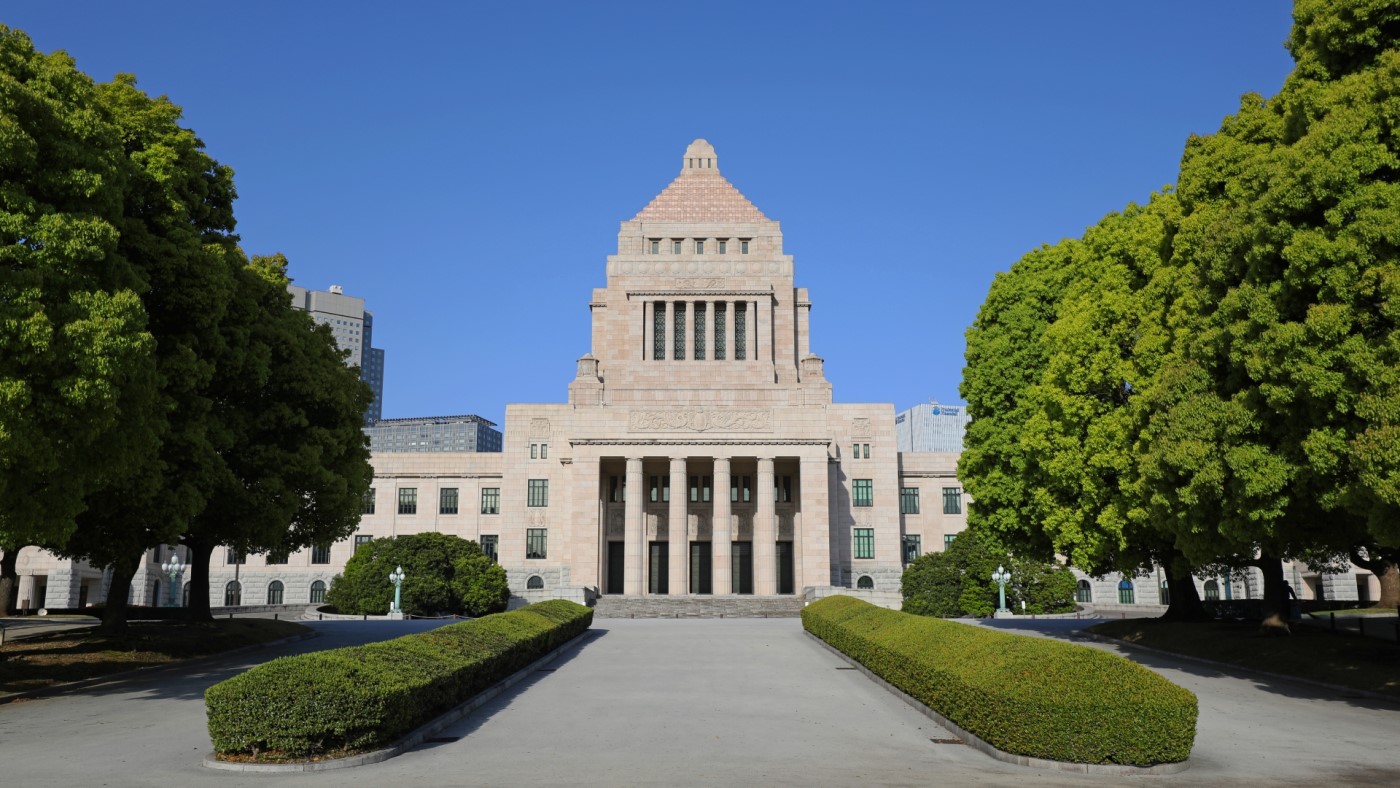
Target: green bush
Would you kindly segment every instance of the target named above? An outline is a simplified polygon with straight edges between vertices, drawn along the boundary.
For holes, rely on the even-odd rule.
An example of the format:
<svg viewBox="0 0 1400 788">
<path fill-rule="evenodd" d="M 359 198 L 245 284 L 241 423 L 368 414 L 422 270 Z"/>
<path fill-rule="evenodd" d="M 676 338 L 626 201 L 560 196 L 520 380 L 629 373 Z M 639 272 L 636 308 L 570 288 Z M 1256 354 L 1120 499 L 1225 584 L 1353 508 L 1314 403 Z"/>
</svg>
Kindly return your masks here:
<svg viewBox="0 0 1400 788">
<path fill-rule="evenodd" d="M 401 590 L 402 609 L 410 615 L 429 615 L 447 613 L 479 616 L 505 610 L 509 597 L 506 572 L 483 553 L 476 542 L 441 533 L 428 532 L 389 538 L 375 539 L 359 546 L 342 573 L 333 579 L 326 601 L 342 613 L 382 615 L 388 612 L 395 591 L 387 576 L 401 565 L 406 575 Z"/>
<path fill-rule="evenodd" d="M 1076 583 L 1072 572 L 1064 566 L 1006 554 L 1006 550 L 993 538 L 971 528 L 958 534 L 946 551 L 924 554 L 909 564 L 902 577 L 903 611 L 920 615 L 946 617 L 993 615 L 998 599 L 998 588 L 991 578 L 997 566 L 1004 566 L 1013 577 L 1006 587 L 1006 602 L 1011 611 L 1032 614 L 1071 612 L 1076 608 L 1073 599 Z"/>
<path fill-rule="evenodd" d="M 1041 638 L 1022 636 L 883 609 L 850 597 L 833 596 L 809 605 L 802 612 L 804 628 L 956 724 L 1005 752 L 1066 762 L 1144 766 L 1182 761 L 1189 757 L 1195 734 L 1198 707 L 1194 694 L 1132 662 L 1104 651 Z"/>
<path fill-rule="evenodd" d="M 369 750 L 382 747 L 476 694 L 588 629 L 592 620 L 592 609 L 567 601 L 555 600 L 384 642 L 279 658 L 209 688 L 205 694 L 209 733 L 217 753 L 283 758 L 302 758 L 323 753 Z"/>
</svg>

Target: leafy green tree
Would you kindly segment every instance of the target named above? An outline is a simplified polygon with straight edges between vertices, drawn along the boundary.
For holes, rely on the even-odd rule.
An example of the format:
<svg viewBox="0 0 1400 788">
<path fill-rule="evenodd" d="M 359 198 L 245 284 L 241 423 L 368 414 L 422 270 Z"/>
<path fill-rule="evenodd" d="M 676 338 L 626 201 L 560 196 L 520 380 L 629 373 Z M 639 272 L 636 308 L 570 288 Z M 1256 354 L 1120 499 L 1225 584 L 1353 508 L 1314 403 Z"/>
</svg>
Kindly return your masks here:
<svg viewBox="0 0 1400 788">
<path fill-rule="evenodd" d="M 996 539 L 980 531 L 969 528 L 958 535 L 945 552 L 923 554 L 907 567 L 902 578 L 903 611 L 921 615 L 948 617 L 993 615 L 998 601 L 998 586 L 991 578 L 998 566 L 1007 569 L 1013 578 L 1006 588 L 1008 608 L 1018 610 L 1032 615 L 1074 611 L 1073 595 L 1076 582 L 1071 570 L 1057 564 L 1009 555 Z"/>
<path fill-rule="evenodd" d="M 402 610 L 411 615 L 425 615 L 468 612 L 477 615 L 504 609 L 509 593 L 505 586 L 505 570 L 491 564 L 477 543 L 441 533 L 424 533 L 372 540 L 359 547 L 342 574 L 333 579 L 326 601 L 342 613 L 382 615 L 387 613 L 394 594 L 388 576 L 398 567 L 402 566 L 405 576 L 401 591 Z"/>
<path fill-rule="evenodd" d="M 119 249 L 125 180 L 129 173 L 118 130 L 103 109 L 97 89 L 65 53 L 39 54 L 22 32 L 0 25 L 0 546 L 10 555 L 27 544 L 61 544 L 73 531 L 89 492 L 133 463 L 144 462 L 156 450 L 150 424 L 156 380 L 152 355 L 155 349 L 139 294 L 145 284 L 136 266 Z M 0 604 L 7 604 L 13 575 L 0 576 Z"/>
<path fill-rule="evenodd" d="M 238 271 L 236 296 L 222 327 L 231 352 L 216 366 L 209 390 L 219 393 L 210 419 L 211 436 L 223 465 L 213 480 L 209 499 L 218 501 L 194 517 L 184 539 L 192 554 L 189 616 L 196 620 L 209 617 L 208 564 L 216 545 L 226 545 L 245 553 L 284 552 L 347 538 L 358 525 L 363 497 L 372 478 L 367 439 L 362 431 L 363 415 L 372 395 L 354 368 L 348 367 L 328 327 L 316 325 L 308 314 L 291 308 L 285 256 L 256 257 Z"/>
</svg>

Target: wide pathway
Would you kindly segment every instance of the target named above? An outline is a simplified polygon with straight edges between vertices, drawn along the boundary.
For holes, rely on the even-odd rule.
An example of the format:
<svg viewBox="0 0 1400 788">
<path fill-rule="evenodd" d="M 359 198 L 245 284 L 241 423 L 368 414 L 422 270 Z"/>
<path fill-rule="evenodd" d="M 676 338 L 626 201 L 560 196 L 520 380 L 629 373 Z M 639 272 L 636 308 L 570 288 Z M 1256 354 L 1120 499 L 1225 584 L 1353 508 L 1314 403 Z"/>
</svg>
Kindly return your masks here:
<svg viewBox="0 0 1400 788">
<path fill-rule="evenodd" d="M 796 620 L 598 620 L 592 633 L 560 659 L 440 734 L 443 739 L 381 764 L 346 771 L 270 776 L 217 772 L 198 766 L 209 747 L 200 699 L 202 688 L 232 671 L 235 666 L 210 666 L 189 676 L 154 675 L 106 690 L 0 706 L 0 781 L 7 785 L 491 785 L 495 786 L 732 785 L 1122 785 L 1124 777 L 1094 777 L 1015 767 L 992 760 L 965 746 L 935 742 L 950 735 L 807 637 Z M 1235 785 L 1398 784 L 1400 756 L 1390 744 L 1400 726 L 1400 705 L 1342 696 L 1289 683 L 1247 678 L 1153 656 L 1140 660 L 1201 696 L 1201 725 L 1190 771 L 1131 780 L 1172 786 Z M 370 630 L 421 624 L 317 624 L 328 635 L 305 643 L 331 645 L 363 638 Z"/>
</svg>

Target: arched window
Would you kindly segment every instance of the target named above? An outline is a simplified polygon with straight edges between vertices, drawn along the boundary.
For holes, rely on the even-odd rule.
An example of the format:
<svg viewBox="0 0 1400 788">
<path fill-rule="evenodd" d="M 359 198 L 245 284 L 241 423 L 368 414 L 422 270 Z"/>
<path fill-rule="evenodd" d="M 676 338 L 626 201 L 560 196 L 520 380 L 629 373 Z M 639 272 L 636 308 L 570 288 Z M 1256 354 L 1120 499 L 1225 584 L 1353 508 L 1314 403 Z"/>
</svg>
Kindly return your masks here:
<svg viewBox="0 0 1400 788">
<path fill-rule="evenodd" d="M 283 605 L 284 585 L 281 580 L 274 580 L 269 585 L 267 589 L 267 605 Z"/>
<path fill-rule="evenodd" d="M 1092 587 L 1088 580 L 1080 579 L 1077 584 L 1076 588 L 1075 597 L 1076 602 L 1083 603 L 1092 603 Z"/>
<path fill-rule="evenodd" d="M 1204 582 L 1204 600 L 1209 601 L 1219 600 L 1220 596 L 1220 590 L 1218 582 L 1213 579 Z"/>
<path fill-rule="evenodd" d="M 1118 585 L 1119 599 L 1119 604 L 1135 604 L 1135 597 L 1134 584 L 1124 576 Z"/>
<path fill-rule="evenodd" d="M 1159 589 L 1159 604 L 1164 605 L 1170 605 L 1170 595 L 1168 587 L 1168 581 L 1164 579 L 1160 582 Z"/>
<path fill-rule="evenodd" d="M 310 591 L 310 602 L 314 604 L 321 604 L 325 602 L 326 584 L 320 580 L 316 580 L 311 584 Z"/>
<path fill-rule="evenodd" d="M 190 583 L 186 582 L 183 586 L 182 597 L 182 607 L 189 607 L 189 601 Z"/>
<path fill-rule="evenodd" d="M 230 582 L 226 585 L 224 602 L 225 606 L 237 606 L 241 605 L 241 586 L 239 582 L 235 580 Z"/>
<path fill-rule="evenodd" d="M 540 576 L 534 575 L 529 578 L 527 582 L 527 590 L 542 590 L 544 587 L 544 581 Z"/>
<path fill-rule="evenodd" d="M 874 583 L 872 578 L 867 575 L 862 575 L 857 582 L 857 589 L 874 589 Z"/>
</svg>

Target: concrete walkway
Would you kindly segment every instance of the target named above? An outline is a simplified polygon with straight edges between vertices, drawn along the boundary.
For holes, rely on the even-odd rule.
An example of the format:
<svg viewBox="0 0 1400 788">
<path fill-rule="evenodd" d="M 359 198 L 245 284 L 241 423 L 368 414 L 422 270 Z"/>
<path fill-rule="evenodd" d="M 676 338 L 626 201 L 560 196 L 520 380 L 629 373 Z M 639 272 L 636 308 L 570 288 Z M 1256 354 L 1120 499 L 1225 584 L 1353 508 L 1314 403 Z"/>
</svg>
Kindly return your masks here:
<svg viewBox="0 0 1400 788">
<path fill-rule="evenodd" d="M 272 654 L 252 654 L 183 675 L 158 672 L 114 686 L 0 707 L 0 780 L 13 785 L 413 785 L 572 786 L 655 785 L 1120 785 L 1127 781 L 1180 785 L 1373 785 L 1400 782 L 1400 752 L 1389 746 L 1400 726 L 1400 706 L 1279 682 L 1242 677 L 1154 656 L 1140 660 L 1201 696 L 1201 722 L 1192 768 L 1183 774 L 1141 778 L 1091 777 L 1009 766 L 963 746 L 931 742 L 950 735 L 806 637 L 797 620 L 599 620 L 590 636 L 550 666 L 439 735 L 457 740 L 431 743 L 390 761 L 349 771 L 269 776 L 216 772 L 198 765 L 208 746 L 201 695 L 204 687 Z M 313 624 L 327 636 L 292 645 L 298 651 L 423 629 L 426 622 Z M 1041 625 L 1072 631 L 1071 623 L 1045 622 Z"/>
</svg>

